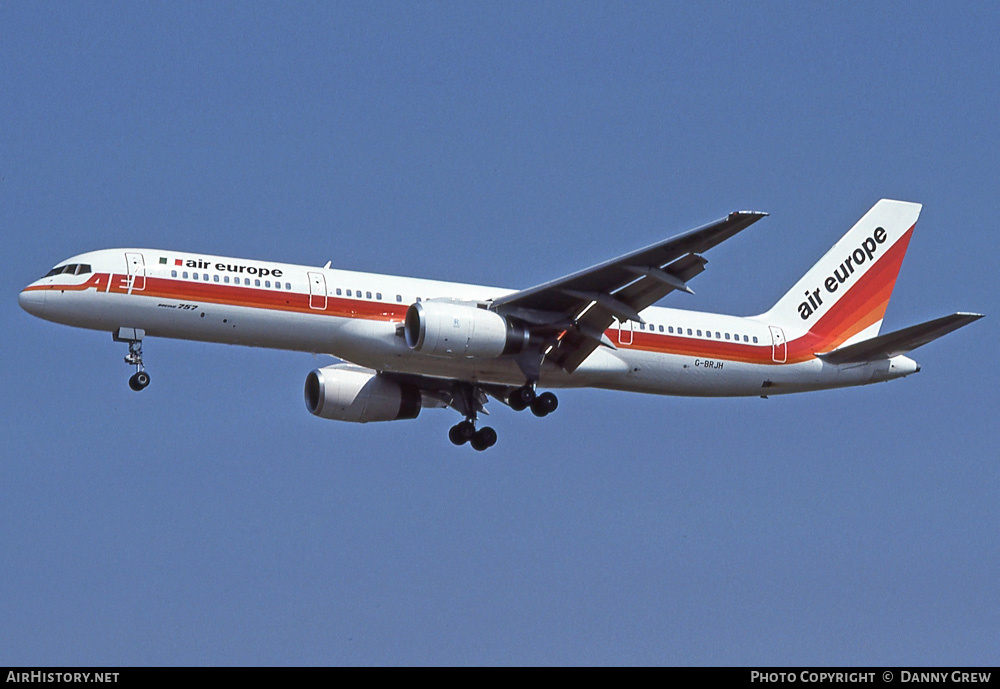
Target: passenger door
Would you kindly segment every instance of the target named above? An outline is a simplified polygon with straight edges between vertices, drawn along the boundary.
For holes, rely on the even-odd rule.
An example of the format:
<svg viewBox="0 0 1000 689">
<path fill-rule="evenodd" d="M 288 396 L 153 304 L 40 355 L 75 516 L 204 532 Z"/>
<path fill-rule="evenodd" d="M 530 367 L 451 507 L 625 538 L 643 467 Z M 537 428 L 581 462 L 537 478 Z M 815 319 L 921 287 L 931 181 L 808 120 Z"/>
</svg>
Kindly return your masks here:
<svg viewBox="0 0 1000 689">
<path fill-rule="evenodd" d="M 144 260 L 142 254 L 137 252 L 126 252 L 125 255 L 127 267 L 128 279 L 128 294 L 145 290 L 145 271 Z"/>
<path fill-rule="evenodd" d="M 618 343 L 625 346 L 632 345 L 633 341 L 633 324 L 631 320 L 626 320 L 625 322 L 621 322 L 616 317 L 615 322 L 618 328 Z"/>
<path fill-rule="evenodd" d="M 775 363 L 785 363 L 787 358 L 787 346 L 785 336 L 781 328 L 774 326 L 769 326 L 772 342 L 772 358 Z"/>
<path fill-rule="evenodd" d="M 310 272 L 308 274 L 309 281 L 310 297 L 309 305 L 311 309 L 320 310 L 325 310 L 327 307 L 327 302 L 328 298 L 325 277 L 322 273 Z"/>
</svg>

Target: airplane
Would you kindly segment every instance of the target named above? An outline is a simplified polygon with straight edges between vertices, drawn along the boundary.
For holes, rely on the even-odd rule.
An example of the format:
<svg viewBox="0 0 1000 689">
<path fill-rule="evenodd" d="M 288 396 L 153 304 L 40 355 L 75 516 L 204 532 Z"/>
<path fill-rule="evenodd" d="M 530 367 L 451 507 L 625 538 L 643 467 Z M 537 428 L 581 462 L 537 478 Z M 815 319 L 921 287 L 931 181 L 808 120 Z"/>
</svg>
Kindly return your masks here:
<svg viewBox="0 0 1000 689">
<path fill-rule="evenodd" d="M 114 340 L 128 345 L 129 387 L 138 392 L 151 382 L 141 354 L 145 337 L 163 337 L 328 354 L 341 361 L 309 372 L 303 391 L 308 412 L 321 418 L 360 423 L 416 418 L 421 409 L 451 407 L 465 418 L 448 430 L 450 442 L 483 451 L 498 442 L 495 429 L 477 424 L 489 398 L 542 417 L 555 411 L 559 401 L 551 389 L 589 387 L 665 395 L 720 397 L 773 395 L 863 385 L 905 377 L 921 369 L 906 353 L 982 317 L 975 313 L 956 313 L 883 335 L 880 326 L 922 205 L 885 199 L 876 203 L 769 311 L 744 317 L 653 306 L 673 291 L 693 293 L 688 283 L 705 269 L 704 252 L 741 232 L 768 214 L 741 210 L 696 229 L 529 289 L 517 290 L 333 269 L 329 261 L 323 268 L 164 250 L 125 248 L 94 251 L 65 260 L 20 292 L 19 303 L 26 312 L 56 323 L 111 332 Z"/>
</svg>

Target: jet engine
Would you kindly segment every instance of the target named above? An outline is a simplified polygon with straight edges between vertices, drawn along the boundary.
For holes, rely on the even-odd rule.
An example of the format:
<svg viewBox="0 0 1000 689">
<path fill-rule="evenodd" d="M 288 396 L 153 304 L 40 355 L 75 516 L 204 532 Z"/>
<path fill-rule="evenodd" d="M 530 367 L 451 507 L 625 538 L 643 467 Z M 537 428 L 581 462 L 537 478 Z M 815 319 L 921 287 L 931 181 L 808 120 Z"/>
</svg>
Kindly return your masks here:
<svg viewBox="0 0 1000 689">
<path fill-rule="evenodd" d="M 345 364 L 338 364 L 312 371 L 307 376 L 304 392 L 306 407 L 313 415 L 328 419 L 361 423 L 417 418 L 421 408 L 421 393 L 415 386 L 398 383 L 380 376 L 374 371 Z"/>
<path fill-rule="evenodd" d="M 450 358 L 490 358 L 523 351 L 529 343 L 529 334 L 526 329 L 509 321 L 495 312 L 465 304 L 429 301 L 412 304 L 407 311 L 404 327 L 405 341 L 411 349 L 428 355 Z"/>
</svg>

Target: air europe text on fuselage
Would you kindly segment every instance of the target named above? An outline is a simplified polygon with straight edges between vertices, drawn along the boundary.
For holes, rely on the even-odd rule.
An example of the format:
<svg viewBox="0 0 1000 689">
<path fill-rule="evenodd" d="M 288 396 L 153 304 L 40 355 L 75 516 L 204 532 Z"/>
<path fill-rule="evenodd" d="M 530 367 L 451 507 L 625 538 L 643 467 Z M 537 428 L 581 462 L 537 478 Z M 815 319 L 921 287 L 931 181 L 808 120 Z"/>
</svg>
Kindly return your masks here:
<svg viewBox="0 0 1000 689">
<path fill-rule="evenodd" d="M 206 269 L 213 268 L 220 272 L 226 272 L 253 275 L 261 277 L 271 276 L 280 277 L 283 275 L 283 271 L 279 269 L 271 269 L 246 265 L 220 262 L 213 264 L 201 259 L 191 259 L 183 261 L 180 258 L 175 260 L 176 265 L 182 265 L 189 268 Z"/>
</svg>

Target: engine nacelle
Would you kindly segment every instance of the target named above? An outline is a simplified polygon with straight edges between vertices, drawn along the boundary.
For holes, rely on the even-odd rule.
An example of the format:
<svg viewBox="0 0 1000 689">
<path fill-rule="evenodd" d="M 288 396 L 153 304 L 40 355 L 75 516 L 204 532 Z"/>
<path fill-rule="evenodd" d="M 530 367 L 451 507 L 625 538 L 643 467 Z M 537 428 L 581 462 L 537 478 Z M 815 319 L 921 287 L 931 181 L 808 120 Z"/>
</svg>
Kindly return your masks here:
<svg viewBox="0 0 1000 689">
<path fill-rule="evenodd" d="M 510 322 L 496 312 L 463 304 L 430 301 L 412 304 L 408 309 L 405 319 L 404 332 L 407 345 L 412 349 L 428 355 L 451 358 L 489 358 L 521 352 L 529 344 L 529 335 L 524 328 Z"/>
<path fill-rule="evenodd" d="M 361 423 L 417 418 L 421 407 L 421 393 L 415 386 L 403 384 L 384 378 L 373 371 L 344 364 L 339 364 L 312 371 L 307 376 L 304 393 L 307 409 L 314 415 L 328 419 Z"/>
</svg>

